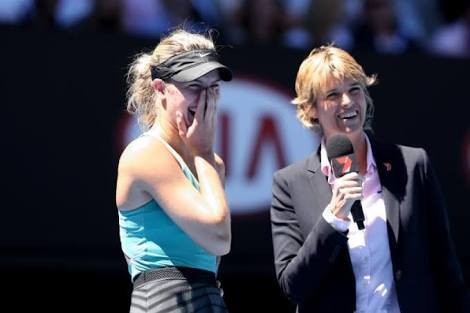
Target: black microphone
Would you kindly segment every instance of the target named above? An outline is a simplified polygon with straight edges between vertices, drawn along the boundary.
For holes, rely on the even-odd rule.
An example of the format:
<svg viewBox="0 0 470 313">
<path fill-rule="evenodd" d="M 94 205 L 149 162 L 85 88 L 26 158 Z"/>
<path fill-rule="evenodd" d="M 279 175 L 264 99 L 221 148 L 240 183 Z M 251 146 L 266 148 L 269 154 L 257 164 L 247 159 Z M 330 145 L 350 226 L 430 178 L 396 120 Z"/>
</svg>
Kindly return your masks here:
<svg viewBox="0 0 470 313">
<path fill-rule="evenodd" d="M 327 155 L 336 177 L 340 177 L 351 172 L 359 172 L 359 167 L 354 152 L 353 145 L 347 136 L 342 134 L 335 134 L 328 139 L 326 146 Z M 359 229 L 364 229 L 364 222 L 365 218 L 360 200 L 356 200 L 351 207 L 351 214 Z"/>
</svg>

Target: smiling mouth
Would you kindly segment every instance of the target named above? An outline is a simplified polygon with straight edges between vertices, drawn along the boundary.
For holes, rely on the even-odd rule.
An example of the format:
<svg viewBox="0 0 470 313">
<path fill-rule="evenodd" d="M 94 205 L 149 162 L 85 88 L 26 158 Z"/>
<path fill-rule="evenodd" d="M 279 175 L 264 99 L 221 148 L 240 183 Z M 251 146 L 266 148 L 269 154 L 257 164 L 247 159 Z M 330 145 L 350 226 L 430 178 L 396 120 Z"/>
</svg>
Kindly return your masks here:
<svg viewBox="0 0 470 313">
<path fill-rule="evenodd" d="M 356 111 L 353 111 L 349 112 L 344 112 L 337 115 L 338 118 L 348 120 L 348 119 L 352 119 L 356 117 L 358 116 L 356 115 L 358 115 Z"/>
</svg>

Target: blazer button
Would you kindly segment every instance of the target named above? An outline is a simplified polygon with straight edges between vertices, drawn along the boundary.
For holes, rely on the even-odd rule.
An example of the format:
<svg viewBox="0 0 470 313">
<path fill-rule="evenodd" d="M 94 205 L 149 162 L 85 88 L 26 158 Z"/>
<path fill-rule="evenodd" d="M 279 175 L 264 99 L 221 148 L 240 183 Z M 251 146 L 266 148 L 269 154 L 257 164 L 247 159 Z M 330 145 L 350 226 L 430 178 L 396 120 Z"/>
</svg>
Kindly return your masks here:
<svg viewBox="0 0 470 313">
<path fill-rule="evenodd" d="M 395 281 L 398 282 L 399 282 L 402 276 L 402 272 L 401 270 L 397 270 L 395 273 Z"/>
</svg>

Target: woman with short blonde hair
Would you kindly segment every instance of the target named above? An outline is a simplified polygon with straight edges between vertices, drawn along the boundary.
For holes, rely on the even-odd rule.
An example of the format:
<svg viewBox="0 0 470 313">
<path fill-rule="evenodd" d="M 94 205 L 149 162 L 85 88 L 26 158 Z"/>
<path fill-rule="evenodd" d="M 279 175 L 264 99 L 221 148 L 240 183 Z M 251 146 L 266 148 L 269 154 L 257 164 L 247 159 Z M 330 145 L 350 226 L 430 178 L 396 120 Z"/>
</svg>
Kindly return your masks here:
<svg viewBox="0 0 470 313">
<path fill-rule="evenodd" d="M 274 260 L 277 278 L 283 293 L 296 305 L 298 313 L 367 312 L 387 312 L 391 313 L 410 312 L 470 312 L 470 299 L 453 245 L 447 220 L 447 213 L 429 157 L 424 149 L 382 142 L 368 130 L 374 106 L 366 88 L 375 82 L 375 76 L 367 76 L 360 65 L 345 51 L 332 46 L 324 46 L 313 50 L 300 66 L 295 87 L 297 96 L 293 102 L 297 107 L 297 114 L 302 124 L 319 132 L 321 137 L 319 148 L 305 158 L 275 172 L 273 176 L 271 219 Z"/>
<path fill-rule="evenodd" d="M 332 78 L 339 80 L 350 78 L 358 82 L 365 94 L 367 105 L 367 114 L 364 126 L 366 129 L 371 127 L 372 120 L 374 109 L 373 101 L 369 94 L 367 87 L 376 84 L 376 75 L 367 76 L 361 66 L 345 51 L 336 47 L 329 45 L 313 49 L 307 58 L 302 62 L 298 71 L 295 84 L 296 96 L 292 103 L 296 106 L 298 118 L 305 127 L 313 129 L 317 131 L 321 131 L 315 106 L 315 104 L 321 91 L 325 89 L 326 81 Z"/>
</svg>

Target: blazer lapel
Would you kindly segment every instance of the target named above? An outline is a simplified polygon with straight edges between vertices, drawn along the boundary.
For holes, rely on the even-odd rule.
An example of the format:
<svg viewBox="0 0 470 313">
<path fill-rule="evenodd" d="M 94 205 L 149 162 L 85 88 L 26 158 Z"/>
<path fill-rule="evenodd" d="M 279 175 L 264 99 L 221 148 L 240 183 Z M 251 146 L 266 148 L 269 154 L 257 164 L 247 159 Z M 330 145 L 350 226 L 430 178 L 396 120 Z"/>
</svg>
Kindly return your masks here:
<svg viewBox="0 0 470 313">
<path fill-rule="evenodd" d="M 391 253 L 392 253 L 392 258 L 395 259 L 397 245 L 399 237 L 400 225 L 400 201 L 403 195 L 401 193 L 399 189 L 402 185 L 400 183 L 401 176 L 405 173 L 399 157 L 397 157 L 400 153 L 397 146 L 391 145 L 386 145 L 376 142 L 373 137 L 369 133 L 369 138 L 371 143 L 373 155 L 376 162 L 379 176 L 382 187 L 382 194 L 386 210 L 387 222 L 387 228 Z"/>
<path fill-rule="evenodd" d="M 332 196 L 332 192 L 326 178 L 322 172 L 320 168 L 320 162 L 319 149 L 316 153 L 312 154 L 308 160 L 307 159 L 306 168 L 308 177 L 311 187 L 312 195 L 316 202 L 316 207 L 321 208 L 325 208 L 328 204 Z M 316 215 L 315 219 L 319 217 Z"/>
<path fill-rule="evenodd" d="M 406 179 L 406 170 L 401 153 L 396 145 L 389 145 L 380 143 L 375 140 L 374 136 L 368 133 L 368 136 L 371 143 L 373 155 L 375 159 L 380 180 L 382 187 L 382 194 L 384 201 L 386 210 L 388 235 L 391 248 L 395 248 L 399 238 L 400 218 L 400 202 L 403 197 L 403 191 L 400 189 L 407 184 L 401 180 Z M 320 165 L 320 147 L 316 153 L 312 154 L 307 161 L 306 165 L 306 169 L 308 173 L 309 183 L 311 184 L 312 196 L 316 202 L 318 208 L 325 208 L 330 200 L 332 195 L 331 189 L 325 177 L 321 171 Z"/>
<path fill-rule="evenodd" d="M 392 192 L 384 185 L 382 185 L 382 193 L 386 209 L 387 220 L 389 235 L 393 237 L 395 243 L 398 242 L 399 230 L 400 208 L 398 199 L 394 196 Z"/>
<path fill-rule="evenodd" d="M 331 200 L 332 195 L 332 191 L 327 179 L 321 170 L 320 157 L 320 146 L 318 151 L 310 156 L 306 164 L 306 172 L 311 188 L 310 187 L 312 201 L 316 202 L 312 204 L 316 208 L 312 213 L 312 221 L 316 221 L 321 218 L 323 211 Z M 344 257 L 341 258 L 341 265 L 346 267 L 350 274 L 351 280 L 350 279 L 351 287 L 355 288 L 354 281 L 354 275 L 349 253 L 349 249 L 344 249 Z"/>
</svg>

